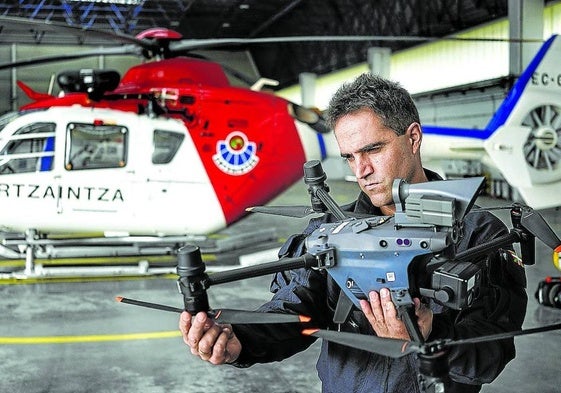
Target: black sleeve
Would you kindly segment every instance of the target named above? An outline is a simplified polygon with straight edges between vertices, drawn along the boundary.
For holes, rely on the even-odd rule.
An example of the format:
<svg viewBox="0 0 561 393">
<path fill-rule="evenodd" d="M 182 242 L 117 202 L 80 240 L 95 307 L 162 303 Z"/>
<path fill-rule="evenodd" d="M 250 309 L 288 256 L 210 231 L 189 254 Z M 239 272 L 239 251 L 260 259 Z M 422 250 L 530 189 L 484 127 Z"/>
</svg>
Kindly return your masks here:
<svg viewBox="0 0 561 393">
<path fill-rule="evenodd" d="M 527 301 L 525 272 L 523 266 L 511 250 L 499 250 L 476 262 L 483 270 L 482 289 L 480 295 L 469 308 L 461 311 L 448 310 L 434 315 L 433 328 L 429 340 L 440 338 L 448 338 L 455 339 L 481 336 L 517 330 L 521 328 L 525 316 Z M 451 378 L 456 382 L 473 385 L 492 382 L 505 367 L 507 363 L 515 357 L 514 338 L 497 341 L 491 341 L 478 344 L 457 346 L 450 348 L 449 357 Z M 459 245 L 460 251 L 508 233 L 505 226 L 487 215 L 479 215 L 466 220 L 469 227 L 466 236 Z"/>
<path fill-rule="evenodd" d="M 257 363 L 263 363 L 282 360 L 308 348 L 317 338 L 302 335 L 302 330 L 306 327 L 325 327 L 328 313 L 326 295 L 326 273 L 310 269 L 296 269 L 275 274 L 271 284 L 272 299 L 257 310 L 261 312 L 295 313 L 313 318 L 309 326 L 297 323 L 283 324 L 270 324 L 234 325 L 233 329 L 242 344 L 242 351 L 237 361 L 232 364 L 238 367 L 247 367 Z M 279 257 L 295 257 L 305 253 L 305 237 L 318 223 L 313 220 L 309 227 L 301 234 L 291 236 L 279 251 Z"/>
<path fill-rule="evenodd" d="M 320 321 L 325 318 L 327 311 L 324 305 L 325 301 L 325 277 L 319 272 L 307 269 L 300 269 L 289 271 L 290 281 L 282 283 L 281 287 L 274 295 L 272 300 L 260 307 L 257 311 L 264 312 L 295 313 L 312 317 L 311 325 L 295 323 L 274 324 L 234 325 L 233 329 L 242 344 L 242 352 L 235 365 L 241 367 L 246 367 L 255 363 L 263 363 L 283 360 L 307 348 L 315 341 L 314 337 L 301 335 L 302 330 L 307 327 L 322 327 L 326 325 Z M 284 276 L 279 274 L 275 277 L 275 281 L 284 280 Z"/>
</svg>

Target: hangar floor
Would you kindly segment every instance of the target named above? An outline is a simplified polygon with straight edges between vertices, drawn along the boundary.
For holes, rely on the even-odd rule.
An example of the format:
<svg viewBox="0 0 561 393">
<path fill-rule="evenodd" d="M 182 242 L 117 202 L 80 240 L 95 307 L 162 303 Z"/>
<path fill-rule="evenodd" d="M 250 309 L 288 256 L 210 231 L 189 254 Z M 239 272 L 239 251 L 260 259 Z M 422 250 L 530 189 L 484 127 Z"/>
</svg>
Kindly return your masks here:
<svg viewBox="0 0 561 393">
<path fill-rule="evenodd" d="M 177 314 L 117 303 L 113 299 L 117 295 L 180 307 L 182 301 L 172 277 L 66 282 L 42 282 L 30 284 L 0 284 L 0 375 L 0 391 L 18 393 L 78 393 L 85 392 L 108 393 L 131 392 L 147 393 L 204 392 L 320 392 L 321 388 L 315 370 L 319 342 L 306 351 L 280 363 L 237 369 L 229 366 L 215 367 L 191 358 L 177 331 Z M 557 331 L 516 338 L 517 356 L 494 382 L 483 389 L 486 393 L 520 392 L 561 392 L 558 357 L 561 349 L 561 332 Z M 561 322 L 561 310 L 539 306 L 533 296 L 539 282 L 547 275 L 561 275 L 552 265 L 550 253 L 539 240 L 537 246 L 537 265 L 527 267 L 529 303 L 524 328 Z M 268 278 L 263 277 L 214 287 L 209 290 L 210 306 L 251 309 L 268 298 Z M 276 226 L 280 239 L 303 228 L 307 220 L 253 214 L 227 230 L 229 234 L 254 229 L 259 225 Z M 309 204 L 308 196 L 304 185 L 299 182 L 271 204 Z M 357 185 L 329 180 L 332 197 L 341 204 L 355 197 Z M 561 235 L 561 213 L 557 208 L 541 212 L 557 233 Z M 483 206 L 507 205 L 501 201 L 482 198 L 477 202 Z"/>
</svg>

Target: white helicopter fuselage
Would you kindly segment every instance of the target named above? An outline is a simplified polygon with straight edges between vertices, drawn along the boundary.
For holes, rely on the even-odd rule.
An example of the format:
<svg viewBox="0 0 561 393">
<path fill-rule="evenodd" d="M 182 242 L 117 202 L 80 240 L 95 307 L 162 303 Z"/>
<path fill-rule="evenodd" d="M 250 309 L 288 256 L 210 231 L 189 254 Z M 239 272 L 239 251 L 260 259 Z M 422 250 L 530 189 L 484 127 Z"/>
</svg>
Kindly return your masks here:
<svg viewBox="0 0 561 393">
<path fill-rule="evenodd" d="M 0 133 L 0 200 L 3 208 L 1 227 L 3 231 L 21 232 L 31 228 L 44 232 L 107 232 L 163 235 L 209 233 L 225 226 L 225 219 L 215 193 L 192 140 L 183 122 L 174 119 L 156 118 L 115 110 L 74 106 L 70 107 L 53 107 L 42 111 L 28 112 L 7 123 Z M 54 140 L 51 148 L 46 150 L 47 140 Z M 89 138 L 88 133 L 95 139 L 89 144 L 83 141 Z M 44 168 L 38 168 L 47 160 L 53 160 Z M 103 138 L 96 134 L 108 133 L 108 138 Z M 170 150 L 176 149 L 170 160 Z"/>
</svg>

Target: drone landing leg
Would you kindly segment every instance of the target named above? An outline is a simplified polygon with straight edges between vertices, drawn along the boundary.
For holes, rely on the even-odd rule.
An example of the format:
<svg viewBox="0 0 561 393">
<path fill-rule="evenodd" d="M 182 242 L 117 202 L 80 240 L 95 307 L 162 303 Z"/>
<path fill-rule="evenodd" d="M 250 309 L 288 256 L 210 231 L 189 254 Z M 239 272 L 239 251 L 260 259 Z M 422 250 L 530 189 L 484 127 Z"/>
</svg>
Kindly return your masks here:
<svg viewBox="0 0 561 393">
<path fill-rule="evenodd" d="M 406 305 L 402 305 L 397 307 L 398 314 L 402 320 L 405 324 L 408 332 L 413 342 L 421 343 L 421 344 L 425 342 L 424 338 L 417 323 L 417 317 L 415 313 L 415 307 L 411 303 Z"/>
<path fill-rule="evenodd" d="M 352 309 L 353 305 L 352 301 L 342 290 L 339 295 L 338 301 L 335 310 L 333 320 L 334 323 L 339 325 L 345 323 Z"/>
<path fill-rule="evenodd" d="M 445 349 L 434 353 L 419 354 L 419 384 L 423 393 L 444 393 L 450 381 L 448 375 L 449 371 L 447 353 Z"/>
</svg>

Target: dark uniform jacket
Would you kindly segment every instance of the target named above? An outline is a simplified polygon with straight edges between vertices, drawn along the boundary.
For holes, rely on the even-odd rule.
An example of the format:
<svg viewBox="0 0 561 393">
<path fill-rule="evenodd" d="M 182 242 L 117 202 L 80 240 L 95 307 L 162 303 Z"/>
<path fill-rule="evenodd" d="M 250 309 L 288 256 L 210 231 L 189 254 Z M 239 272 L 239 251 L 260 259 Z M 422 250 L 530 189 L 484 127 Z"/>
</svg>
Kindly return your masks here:
<svg viewBox="0 0 561 393">
<path fill-rule="evenodd" d="M 510 253 L 501 250 L 478 262 L 484 269 L 485 290 L 481 291 L 479 298 L 467 309 L 460 311 L 453 310 L 431 303 L 434 314 L 432 330 L 428 341 L 443 338 L 455 339 L 479 336 L 520 329 L 525 315 L 527 296 L 525 291 L 526 281 L 523 267 L 514 261 Z M 412 354 L 396 359 L 324 341 L 316 367 L 321 380 L 323 392 L 393 392 L 398 393 L 419 392 L 417 356 Z M 345 324 L 338 326 L 333 323 L 334 310 L 339 296 L 339 288 L 324 270 L 296 269 L 275 275 L 271 285 L 273 299 L 258 309 L 263 312 L 294 312 L 312 317 L 313 327 L 324 328 L 375 335 L 373 330 L 361 311 L 355 308 Z M 515 355 L 514 339 L 452 347 L 449 354 L 451 385 L 445 392 L 479 392 L 481 384 L 493 381 Z M 238 367 L 246 367 L 256 363 L 279 361 L 307 348 L 314 342 L 315 338 L 301 335 L 302 326 L 298 324 L 273 324 L 269 325 L 236 325 L 232 327 L 242 344 L 242 352 L 234 365 Z M 506 226 L 491 213 L 478 211 L 468 213 L 465 218 L 463 236 L 457 245 L 457 253 L 508 233 Z M 335 220 L 328 213 L 320 218 L 312 219 L 304 232 L 289 238 L 278 253 L 282 257 L 293 257 L 306 253 L 304 239 L 322 223 Z M 362 191 L 357 200 L 343 210 L 376 215 L 382 215 L 378 208 L 373 207 L 368 197 Z M 437 180 L 439 175 L 427 171 L 430 180 Z"/>
</svg>

